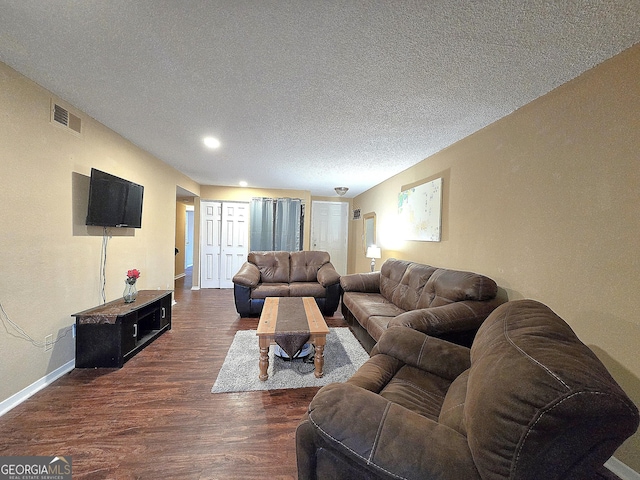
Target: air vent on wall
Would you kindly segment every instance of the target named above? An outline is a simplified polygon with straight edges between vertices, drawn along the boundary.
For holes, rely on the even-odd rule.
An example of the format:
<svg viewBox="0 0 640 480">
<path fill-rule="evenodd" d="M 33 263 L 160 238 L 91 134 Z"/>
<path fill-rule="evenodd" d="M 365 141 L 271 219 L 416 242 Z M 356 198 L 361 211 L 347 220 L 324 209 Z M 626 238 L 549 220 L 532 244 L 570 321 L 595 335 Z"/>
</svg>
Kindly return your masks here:
<svg viewBox="0 0 640 480">
<path fill-rule="evenodd" d="M 52 103 L 52 121 L 60 125 L 68 128 L 77 134 L 81 134 L 81 118 L 71 113 L 63 107 L 55 103 Z"/>
</svg>

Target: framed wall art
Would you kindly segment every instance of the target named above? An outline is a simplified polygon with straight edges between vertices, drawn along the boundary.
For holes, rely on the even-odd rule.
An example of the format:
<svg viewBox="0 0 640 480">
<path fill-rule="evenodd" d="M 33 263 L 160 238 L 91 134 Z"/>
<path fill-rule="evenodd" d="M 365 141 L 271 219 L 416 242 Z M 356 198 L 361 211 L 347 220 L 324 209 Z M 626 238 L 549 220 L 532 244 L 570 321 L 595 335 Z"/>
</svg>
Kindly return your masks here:
<svg viewBox="0 0 640 480">
<path fill-rule="evenodd" d="M 403 230 L 403 236 L 405 240 L 428 241 L 439 242 L 441 238 L 442 177 L 402 191 L 398 196 L 398 213 Z"/>
</svg>

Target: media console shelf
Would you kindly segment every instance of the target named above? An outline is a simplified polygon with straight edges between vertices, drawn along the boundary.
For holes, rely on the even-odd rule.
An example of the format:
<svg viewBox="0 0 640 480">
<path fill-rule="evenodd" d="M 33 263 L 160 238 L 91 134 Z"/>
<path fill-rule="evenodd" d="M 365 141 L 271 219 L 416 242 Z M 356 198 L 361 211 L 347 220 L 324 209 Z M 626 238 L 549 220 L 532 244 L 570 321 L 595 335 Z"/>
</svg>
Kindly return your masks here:
<svg viewBox="0 0 640 480">
<path fill-rule="evenodd" d="M 119 368 L 128 360 L 163 333 L 171 328 L 171 320 L 172 290 L 140 290 L 134 303 L 125 303 L 122 298 L 91 309 L 72 315 L 76 320 L 76 368 L 94 368 L 98 367 Z"/>
</svg>

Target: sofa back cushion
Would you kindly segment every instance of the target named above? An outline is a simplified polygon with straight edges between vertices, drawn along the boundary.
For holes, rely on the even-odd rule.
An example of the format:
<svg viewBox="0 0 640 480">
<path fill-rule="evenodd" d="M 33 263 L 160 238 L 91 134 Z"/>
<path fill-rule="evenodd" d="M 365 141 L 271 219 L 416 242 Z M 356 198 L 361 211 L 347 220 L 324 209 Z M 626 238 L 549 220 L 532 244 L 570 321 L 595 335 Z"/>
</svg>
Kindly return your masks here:
<svg viewBox="0 0 640 480">
<path fill-rule="evenodd" d="M 256 265 L 260 272 L 260 282 L 265 283 L 288 283 L 290 270 L 289 252 L 277 251 L 257 251 L 248 253 L 248 261 Z"/>
<path fill-rule="evenodd" d="M 391 258 L 385 261 L 381 267 L 380 276 L 380 292 L 386 300 L 392 302 L 393 294 L 400 283 L 407 268 L 412 262 L 401 260 Z"/>
<path fill-rule="evenodd" d="M 317 273 L 321 266 L 330 261 L 330 256 L 328 252 L 320 251 L 298 251 L 290 253 L 290 282 L 313 282 L 317 281 Z"/>
<path fill-rule="evenodd" d="M 417 263 L 411 263 L 406 269 L 399 283 L 394 290 L 391 300 L 395 305 L 406 311 L 413 310 L 417 308 L 418 301 L 425 286 L 430 277 L 437 269 L 434 267 Z"/>
<path fill-rule="evenodd" d="M 482 275 L 470 272 L 445 269 L 437 269 L 429 278 L 417 302 L 417 308 L 425 308 L 441 306 L 460 301 L 469 300 L 489 300 L 495 298 L 497 291 L 497 284 L 491 279 Z"/>
<path fill-rule="evenodd" d="M 593 352 L 579 340 L 568 325 L 543 304 L 530 300 L 518 300 L 501 305 L 488 317 L 478 331 L 471 349 L 471 366 L 468 374 L 463 419 L 470 448 L 481 478 L 556 479 L 591 478 L 592 472 L 609 458 L 620 444 L 638 428 L 638 410 L 614 380 Z"/>
</svg>

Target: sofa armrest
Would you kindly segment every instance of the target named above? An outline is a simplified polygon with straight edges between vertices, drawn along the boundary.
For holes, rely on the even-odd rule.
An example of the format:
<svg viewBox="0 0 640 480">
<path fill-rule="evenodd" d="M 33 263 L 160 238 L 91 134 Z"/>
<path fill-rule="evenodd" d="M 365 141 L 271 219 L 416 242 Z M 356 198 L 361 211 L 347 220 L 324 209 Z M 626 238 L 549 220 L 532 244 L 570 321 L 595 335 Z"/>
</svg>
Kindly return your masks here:
<svg viewBox="0 0 640 480">
<path fill-rule="evenodd" d="M 378 342 L 371 351 L 371 357 L 380 354 L 385 354 L 406 364 L 449 380 L 453 380 L 470 367 L 470 349 L 423 333 L 408 327 L 396 327 L 388 329 L 383 333 Z"/>
<path fill-rule="evenodd" d="M 322 265 L 319 269 L 317 273 L 317 279 L 320 284 L 325 288 L 329 286 L 340 282 L 340 276 L 336 270 L 332 263 L 329 262 Z"/>
<path fill-rule="evenodd" d="M 257 286 L 260 280 L 260 271 L 257 266 L 249 262 L 245 262 L 240 269 L 234 276 L 232 279 L 233 283 L 253 288 Z"/>
<path fill-rule="evenodd" d="M 306 420 L 314 431 L 316 450 L 327 448 L 335 451 L 348 458 L 361 468 L 385 478 L 432 478 L 458 480 L 462 478 L 471 480 L 480 478 L 472 458 L 466 438 L 454 430 L 391 402 L 381 396 L 353 385 L 336 383 L 322 388 L 311 402 Z"/>
<path fill-rule="evenodd" d="M 343 291 L 349 291 L 369 293 L 380 293 L 380 271 L 375 272 L 356 274 L 344 275 L 340 277 L 340 281 Z"/>
<path fill-rule="evenodd" d="M 482 323 L 501 302 L 497 299 L 486 301 L 478 301 L 472 300 L 456 302 L 446 305 L 408 311 L 391 319 L 388 326 L 406 326 L 427 334 L 437 336 L 454 333 L 477 330 Z"/>
</svg>

